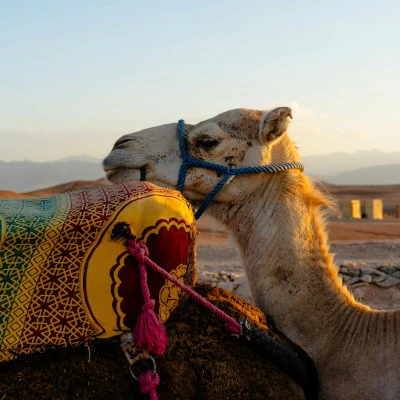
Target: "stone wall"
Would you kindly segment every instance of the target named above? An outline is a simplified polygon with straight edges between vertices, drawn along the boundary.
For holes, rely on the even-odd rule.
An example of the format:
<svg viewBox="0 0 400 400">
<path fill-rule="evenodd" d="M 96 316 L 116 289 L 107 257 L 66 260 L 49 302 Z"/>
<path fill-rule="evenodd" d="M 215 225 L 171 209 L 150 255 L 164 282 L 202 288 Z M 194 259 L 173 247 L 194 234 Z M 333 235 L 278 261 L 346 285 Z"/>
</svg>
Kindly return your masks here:
<svg viewBox="0 0 400 400">
<path fill-rule="evenodd" d="M 360 200 L 351 200 L 349 201 L 343 201 L 340 203 L 340 207 L 342 212 L 342 217 L 345 219 L 360 219 L 361 217 L 361 209 Z"/>
<path fill-rule="evenodd" d="M 358 219 L 362 218 L 375 219 L 383 219 L 383 201 L 380 199 L 369 199 L 365 200 L 365 204 L 361 204 L 360 200 L 356 199 L 351 200 L 345 200 L 340 202 L 340 206 L 342 213 L 342 218 L 347 219 Z M 400 211 L 397 211 L 397 217 L 399 218 Z"/>
<path fill-rule="evenodd" d="M 371 219 L 383 219 L 383 201 L 380 199 L 367 199 L 365 203 L 365 210 L 366 218 Z"/>
</svg>

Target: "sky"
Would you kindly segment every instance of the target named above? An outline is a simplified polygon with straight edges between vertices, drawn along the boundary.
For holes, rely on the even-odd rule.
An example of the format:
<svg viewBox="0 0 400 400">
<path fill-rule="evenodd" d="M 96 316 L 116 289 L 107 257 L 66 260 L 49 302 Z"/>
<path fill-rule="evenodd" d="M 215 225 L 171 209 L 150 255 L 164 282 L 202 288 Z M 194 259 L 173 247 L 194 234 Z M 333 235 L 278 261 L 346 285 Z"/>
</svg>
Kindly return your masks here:
<svg viewBox="0 0 400 400">
<path fill-rule="evenodd" d="M 188 123 L 195 123 L 230 109 L 239 107 L 265 109 L 277 106 L 291 106 L 294 118 L 289 132 L 304 155 L 376 149 L 388 152 L 400 151 L 400 23 L 400 1 L 368 1 L 235 1 L 119 1 L 85 0 L 75 1 L 0 1 L 0 161 L 20 160 L 47 161 L 82 154 L 103 158 L 120 135 L 184 118 Z"/>
</svg>

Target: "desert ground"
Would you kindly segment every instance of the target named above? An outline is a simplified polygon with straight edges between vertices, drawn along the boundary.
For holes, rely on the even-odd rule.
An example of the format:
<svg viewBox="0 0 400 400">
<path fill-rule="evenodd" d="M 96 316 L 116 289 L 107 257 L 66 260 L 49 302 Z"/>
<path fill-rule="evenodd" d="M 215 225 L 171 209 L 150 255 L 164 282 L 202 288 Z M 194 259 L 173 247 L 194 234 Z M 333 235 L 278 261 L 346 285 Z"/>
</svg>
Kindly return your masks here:
<svg viewBox="0 0 400 400">
<path fill-rule="evenodd" d="M 331 252 L 335 254 L 335 263 L 339 266 L 342 279 L 350 288 L 358 300 L 375 308 L 388 309 L 400 308 L 400 219 L 396 219 L 396 205 L 400 205 L 400 185 L 386 186 L 335 186 L 327 184 L 320 184 L 320 189 L 338 203 L 343 200 L 360 199 L 361 203 L 369 198 L 383 199 L 384 203 L 384 220 L 361 219 L 357 220 L 342 220 L 339 212 L 333 212 L 328 219 L 327 228 Z M 199 231 L 197 261 L 200 281 L 213 283 L 234 292 L 252 303 L 251 295 L 239 256 L 225 229 L 204 215 L 198 222 Z M 103 178 L 96 181 L 85 181 L 73 182 L 29 193 L 17 193 L 6 191 L 0 191 L 0 198 L 36 197 L 108 184 Z"/>
</svg>

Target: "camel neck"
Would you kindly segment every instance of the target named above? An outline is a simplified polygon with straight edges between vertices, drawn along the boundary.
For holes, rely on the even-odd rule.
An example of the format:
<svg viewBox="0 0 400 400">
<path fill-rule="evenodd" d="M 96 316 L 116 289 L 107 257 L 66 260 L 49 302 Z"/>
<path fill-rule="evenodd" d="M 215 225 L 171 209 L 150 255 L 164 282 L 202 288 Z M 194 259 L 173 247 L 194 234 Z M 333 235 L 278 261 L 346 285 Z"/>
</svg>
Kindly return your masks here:
<svg viewBox="0 0 400 400">
<path fill-rule="evenodd" d="M 318 342 L 331 334 L 327 329 L 338 330 L 343 323 L 343 315 L 355 314 L 369 311 L 368 307 L 356 302 L 337 277 L 337 269 L 332 262 L 332 258 L 329 254 L 321 216 L 316 205 L 318 201 L 317 197 L 313 198 L 311 185 L 306 179 L 301 185 L 294 178 L 291 186 L 287 174 L 278 174 L 269 179 L 265 186 L 253 195 L 253 201 L 244 203 L 227 216 L 224 221 L 240 249 L 243 263 L 255 302 L 266 314 L 271 316 L 276 326 L 292 340 L 311 353 L 310 344 L 318 347 Z"/>
</svg>

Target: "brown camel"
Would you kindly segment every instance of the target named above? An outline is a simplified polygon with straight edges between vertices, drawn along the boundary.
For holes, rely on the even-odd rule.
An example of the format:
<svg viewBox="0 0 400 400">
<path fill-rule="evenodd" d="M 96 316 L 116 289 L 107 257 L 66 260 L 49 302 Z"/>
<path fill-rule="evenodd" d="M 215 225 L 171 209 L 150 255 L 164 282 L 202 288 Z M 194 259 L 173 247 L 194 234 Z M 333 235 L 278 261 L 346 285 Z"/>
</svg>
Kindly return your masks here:
<svg viewBox="0 0 400 400">
<path fill-rule="evenodd" d="M 398 333 L 400 321 L 400 311 L 377 311 L 357 302 L 338 277 L 338 270 L 329 251 L 320 207 L 328 203 L 303 173 L 297 169 L 274 173 L 255 173 L 236 177 L 219 193 L 208 207 L 207 212 L 227 227 L 240 250 L 243 262 L 256 305 L 272 318 L 277 328 L 306 352 L 315 363 L 320 383 L 319 399 L 400 399 L 400 370 Z M 185 132 L 186 147 L 191 157 L 233 168 L 257 165 L 265 165 L 300 161 L 298 151 L 288 135 L 287 130 L 291 110 L 285 106 L 265 112 L 245 109 L 231 110 L 194 125 L 186 125 Z M 182 159 L 178 145 L 177 124 L 173 123 L 148 129 L 121 137 L 105 160 L 104 167 L 110 182 L 121 182 L 143 178 L 162 186 L 176 187 Z M 221 172 L 191 166 L 186 176 L 183 194 L 197 207 L 221 179 Z"/>
</svg>

